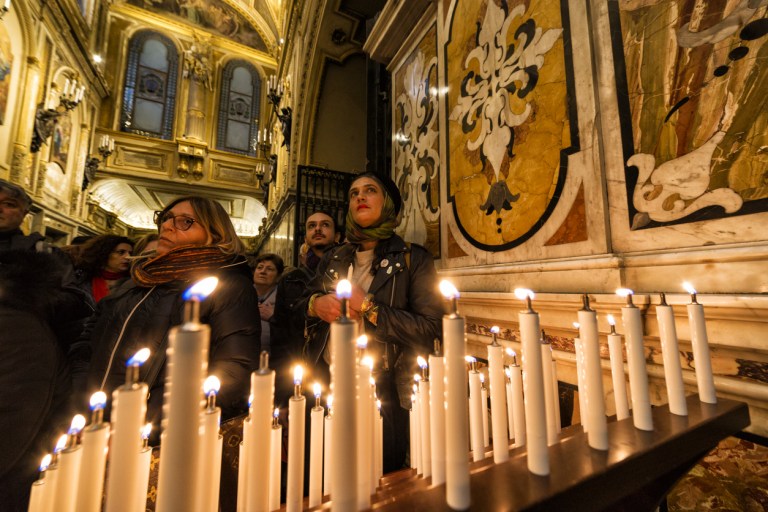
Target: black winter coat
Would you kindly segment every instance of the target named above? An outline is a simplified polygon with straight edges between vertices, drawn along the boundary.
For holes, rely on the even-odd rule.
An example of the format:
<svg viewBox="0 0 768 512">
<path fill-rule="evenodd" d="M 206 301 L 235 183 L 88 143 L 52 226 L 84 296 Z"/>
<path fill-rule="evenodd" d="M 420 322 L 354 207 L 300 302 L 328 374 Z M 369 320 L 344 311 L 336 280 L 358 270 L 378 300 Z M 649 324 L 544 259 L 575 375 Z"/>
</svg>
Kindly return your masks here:
<svg viewBox="0 0 768 512">
<path fill-rule="evenodd" d="M 108 394 L 125 382 L 126 361 L 142 347 L 151 349 L 151 357 L 141 368 L 140 379 L 148 383 L 150 392 L 147 414 L 148 421 L 158 424 L 161 416 L 168 335 L 171 328 L 182 323 L 183 311 L 182 293 L 191 283 L 177 281 L 149 288 L 136 285 L 132 280 L 98 303 L 96 313 L 87 324 L 84 333 L 72 353 L 74 385 L 81 390 L 87 374 L 87 384 L 83 391 L 91 393 L 101 388 Z M 219 278 L 218 288 L 200 304 L 201 322 L 209 324 L 211 331 L 208 374 L 217 376 L 222 381 L 217 403 L 222 409 L 223 418 L 228 418 L 238 414 L 246 409 L 250 385 L 250 373 L 258 367 L 261 325 L 258 310 L 258 295 L 253 287 L 247 263 L 243 260 L 241 265 L 223 268 L 211 273 Z M 122 331 L 119 347 L 115 345 Z"/>
</svg>

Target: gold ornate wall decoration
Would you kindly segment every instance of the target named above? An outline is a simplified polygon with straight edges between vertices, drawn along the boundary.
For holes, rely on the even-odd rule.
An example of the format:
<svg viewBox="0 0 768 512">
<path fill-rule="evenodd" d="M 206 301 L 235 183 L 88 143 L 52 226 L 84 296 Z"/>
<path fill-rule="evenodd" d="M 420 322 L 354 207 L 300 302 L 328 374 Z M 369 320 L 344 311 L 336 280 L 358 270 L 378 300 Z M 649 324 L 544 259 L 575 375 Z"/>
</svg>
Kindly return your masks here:
<svg viewBox="0 0 768 512">
<path fill-rule="evenodd" d="M 526 3 L 501 0 L 472 1 L 456 0 L 453 5 L 445 49 L 448 89 L 446 105 L 449 118 L 447 124 L 447 161 L 448 202 L 452 204 L 456 225 L 464 238 L 477 248 L 494 252 L 510 249 L 521 244 L 539 230 L 554 209 L 565 180 L 567 154 L 574 152 L 578 139 L 574 116 L 569 110 L 572 103 L 569 35 L 563 21 L 567 16 L 567 3 L 533 0 Z"/>
<path fill-rule="evenodd" d="M 576 197 L 566 217 L 557 230 L 544 245 L 551 246 L 567 244 L 577 242 L 585 241 L 589 239 L 586 222 L 587 220 L 584 187 L 583 182 L 579 187 Z"/>
<path fill-rule="evenodd" d="M 6 124 L 5 123 L 10 84 L 13 59 L 10 37 L 4 24 L 0 23 L 0 125 Z"/>
<path fill-rule="evenodd" d="M 620 3 L 610 13 L 614 48 L 623 47 L 623 52 L 615 56 L 617 81 L 629 208 L 628 221 L 634 230 L 768 211 L 768 67 L 765 63 L 768 56 L 768 2 L 744 0 L 727 4 L 705 0 L 694 3 L 679 0 L 652 4 Z"/>
<path fill-rule="evenodd" d="M 437 29 L 434 23 L 404 62 L 393 74 L 394 104 L 393 132 L 394 176 L 403 198 L 403 219 L 397 231 L 405 240 L 423 245 L 436 257 L 440 257 L 440 210 L 439 201 L 440 185 L 439 178 L 440 158 L 438 142 L 439 128 L 438 102 L 442 92 L 439 87 L 437 75 Z"/>
</svg>

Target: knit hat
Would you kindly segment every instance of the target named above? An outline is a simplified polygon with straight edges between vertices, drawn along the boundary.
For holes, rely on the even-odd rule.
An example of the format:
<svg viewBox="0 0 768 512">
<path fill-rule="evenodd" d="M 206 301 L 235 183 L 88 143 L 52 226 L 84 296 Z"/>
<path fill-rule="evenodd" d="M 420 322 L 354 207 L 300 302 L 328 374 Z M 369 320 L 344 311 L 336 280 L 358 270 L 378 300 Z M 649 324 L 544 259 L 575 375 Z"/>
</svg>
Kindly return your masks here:
<svg viewBox="0 0 768 512">
<path fill-rule="evenodd" d="M 369 177 L 380 183 L 393 202 L 395 210 L 395 215 L 399 214 L 402 207 L 402 198 L 399 189 L 393 180 L 387 175 L 378 173 L 371 171 L 367 171 L 359 174 L 354 178 L 353 182 L 362 177 Z"/>
</svg>

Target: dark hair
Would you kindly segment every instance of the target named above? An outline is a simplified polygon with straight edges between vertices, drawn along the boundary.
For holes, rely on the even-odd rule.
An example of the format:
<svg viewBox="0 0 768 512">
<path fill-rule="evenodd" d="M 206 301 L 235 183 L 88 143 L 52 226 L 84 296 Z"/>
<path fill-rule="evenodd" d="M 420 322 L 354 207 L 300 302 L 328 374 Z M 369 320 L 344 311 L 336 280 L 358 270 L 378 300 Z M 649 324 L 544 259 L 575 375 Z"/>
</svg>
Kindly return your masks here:
<svg viewBox="0 0 768 512">
<path fill-rule="evenodd" d="M 224 254 L 244 254 L 245 250 L 244 246 L 237 234 L 228 214 L 218 201 L 200 196 L 184 196 L 176 199 L 167 205 L 160 214 L 160 218 L 175 206 L 183 202 L 189 202 L 197 218 L 196 220 L 206 232 L 209 238 L 207 245 L 216 245 Z"/>
<path fill-rule="evenodd" d="M 272 262 L 275 266 L 277 270 L 278 277 L 281 276 L 285 268 L 284 262 L 282 258 L 278 255 L 273 253 L 267 253 L 257 256 L 253 262 L 252 268 L 255 270 L 259 263 L 263 261 L 267 261 Z"/>
<path fill-rule="evenodd" d="M 323 209 L 317 209 L 307 214 L 305 221 L 305 226 L 308 219 L 313 215 L 317 214 L 321 214 L 325 215 L 331 219 L 333 223 L 335 232 L 338 228 L 336 218 L 330 211 Z"/>
<path fill-rule="evenodd" d="M 28 212 L 32 203 L 31 199 L 25 190 L 20 186 L 2 179 L 0 179 L 0 192 L 4 192 L 10 197 L 19 201 L 24 212 Z"/>
<path fill-rule="evenodd" d="M 159 240 L 159 234 L 154 233 L 150 233 L 144 235 L 135 242 L 134 249 L 134 256 L 140 256 L 145 250 L 149 243 Z"/>
<path fill-rule="evenodd" d="M 95 237 L 92 235 L 79 235 L 75 237 L 74 237 L 70 243 L 71 246 L 77 246 L 82 245 L 93 238 Z"/>
<path fill-rule="evenodd" d="M 117 235 L 101 235 L 91 239 L 80 247 L 80 249 L 75 256 L 77 259 L 75 266 L 78 270 L 82 270 L 88 277 L 92 277 L 98 274 L 106 265 L 110 255 L 117 246 L 124 243 L 133 246 L 133 242 L 129 239 L 125 237 Z"/>
</svg>

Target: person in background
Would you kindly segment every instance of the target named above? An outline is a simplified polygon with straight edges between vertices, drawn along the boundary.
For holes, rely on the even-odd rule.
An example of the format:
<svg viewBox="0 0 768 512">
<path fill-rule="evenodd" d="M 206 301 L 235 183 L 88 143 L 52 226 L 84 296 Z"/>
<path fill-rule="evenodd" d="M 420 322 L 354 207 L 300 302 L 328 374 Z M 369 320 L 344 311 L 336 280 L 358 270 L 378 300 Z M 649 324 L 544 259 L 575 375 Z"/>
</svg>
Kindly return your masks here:
<svg viewBox="0 0 768 512">
<path fill-rule="evenodd" d="M 94 306 L 129 278 L 130 259 L 134 244 L 126 237 L 115 235 L 102 235 L 93 238 L 84 244 L 76 254 L 75 265 L 75 274 L 78 285 L 93 299 Z"/>
<path fill-rule="evenodd" d="M 108 394 L 125 382 L 126 361 L 140 349 L 146 347 L 151 350 L 151 357 L 141 368 L 140 379 L 148 384 L 150 392 L 146 419 L 158 425 L 161 418 L 169 330 L 182 323 L 184 306 L 182 293 L 198 280 L 211 275 L 219 279 L 218 286 L 209 297 L 200 303 L 200 321 L 210 326 L 210 340 L 208 372 L 221 380 L 221 388 L 217 400 L 225 420 L 246 410 L 250 384 L 250 373 L 258 367 L 261 324 L 254 312 L 258 305 L 258 297 L 252 285 L 244 249 L 225 210 L 217 201 L 197 196 L 189 196 L 174 200 L 155 216 L 159 237 L 156 255 L 133 266 L 131 270 L 131 281 L 101 301 L 75 347 L 70 351 L 75 391 L 82 393 L 83 406 L 90 394 L 99 389 Z M 159 429 L 155 428 L 151 442 L 156 443 Z"/>
<path fill-rule="evenodd" d="M 349 190 L 349 207 L 346 220 L 346 243 L 330 250 L 324 255 L 306 295 L 306 318 L 312 336 L 306 351 L 317 366 L 328 363 L 328 327 L 341 313 L 340 301 L 336 298 L 335 289 L 338 280 L 348 278 L 351 268 L 352 295 L 348 303 L 351 317 L 360 321 L 369 339 L 367 352 L 373 356 L 376 391 L 381 401 L 384 431 L 384 473 L 403 468 L 408 447 L 408 410 L 410 403 L 412 378 L 416 367 L 416 356 L 430 354 L 435 339 L 441 336 L 440 326 L 444 308 L 438 289 L 437 275 L 431 254 L 421 246 L 405 242 L 393 232 L 399 223 L 402 201 L 396 185 L 389 177 L 365 171 L 356 177 Z"/>
<path fill-rule="evenodd" d="M 134 245 L 133 258 L 141 257 L 141 256 L 153 254 L 157 248 L 159 236 L 157 233 L 150 233 L 139 238 Z"/>
<path fill-rule="evenodd" d="M 259 310 L 261 321 L 261 351 L 270 351 L 270 323 L 273 317 L 276 294 L 277 283 L 284 270 L 284 263 L 281 257 L 277 254 L 267 253 L 257 257 L 254 262 L 253 283 L 258 294 Z"/>
</svg>

